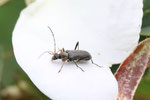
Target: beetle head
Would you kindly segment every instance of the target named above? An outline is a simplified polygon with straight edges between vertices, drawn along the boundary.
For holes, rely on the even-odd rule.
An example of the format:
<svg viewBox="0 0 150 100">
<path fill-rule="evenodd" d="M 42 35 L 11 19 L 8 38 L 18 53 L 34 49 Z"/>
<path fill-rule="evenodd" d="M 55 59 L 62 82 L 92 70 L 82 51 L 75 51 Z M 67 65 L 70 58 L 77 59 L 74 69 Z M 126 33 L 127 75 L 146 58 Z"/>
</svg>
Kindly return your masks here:
<svg viewBox="0 0 150 100">
<path fill-rule="evenodd" d="M 64 52 L 60 52 L 59 54 L 55 54 L 52 56 L 52 60 L 62 59 L 63 61 L 67 60 L 68 56 L 68 53 Z"/>
<path fill-rule="evenodd" d="M 61 59 L 60 54 L 55 54 L 52 56 L 52 60 L 54 60 Z"/>
</svg>

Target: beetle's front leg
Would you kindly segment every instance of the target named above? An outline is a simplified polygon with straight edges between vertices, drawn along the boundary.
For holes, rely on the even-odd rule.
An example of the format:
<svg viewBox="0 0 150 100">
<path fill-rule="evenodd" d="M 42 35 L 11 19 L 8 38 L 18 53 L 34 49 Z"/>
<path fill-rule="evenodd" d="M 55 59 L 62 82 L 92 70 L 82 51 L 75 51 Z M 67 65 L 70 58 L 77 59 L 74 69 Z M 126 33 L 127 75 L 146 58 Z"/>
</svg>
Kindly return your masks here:
<svg viewBox="0 0 150 100">
<path fill-rule="evenodd" d="M 57 72 L 60 73 L 66 61 L 63 61 L 63 63 L 59 71 Z"/>
</svg>

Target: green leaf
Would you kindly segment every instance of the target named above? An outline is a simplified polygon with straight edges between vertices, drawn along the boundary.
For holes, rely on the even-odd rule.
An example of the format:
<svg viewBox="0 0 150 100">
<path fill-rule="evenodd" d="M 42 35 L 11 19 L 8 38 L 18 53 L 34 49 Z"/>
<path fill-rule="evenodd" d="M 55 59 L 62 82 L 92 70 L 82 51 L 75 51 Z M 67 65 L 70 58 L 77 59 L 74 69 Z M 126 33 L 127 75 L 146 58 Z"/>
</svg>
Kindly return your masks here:
<svg viewBox="0 0 150 100">
<path fill-rule="evenodd" d="M 141 29 L 141 34 L 139 35 L 144 36 L 150 36 L 150 26 L 148 26 Z"/>
<path fill-rule="evenodd" d="M 143 16 L 142 27 L 145 27 L 150 26 L 150 14 L 149 9 L 145 11 Z"/>
<path fill-rule="evenodd" d="M 150 0 L 145 0 L 143 1 L 144 5 L 143 9 L 144 15 L 143 16 L 142 27 L 145 27 L 150 26 Z"/>
<path fill-rule="evenodd" d="M 150 78 L 148 78 L 144 77 L 143 79 L 142 77 L 142 80 L 139 85 L 136 92 L 134 99 L 135 100 L 150 100 L 150 94 L 149 96 L 150 90 Z"/>
<path fill-rule="evenodd" d="M 148 9 L 150 9 L 150 0 L 143 0 L 144 5 L 143 9 L 144 11 Z"/>
<path fill-rule="evenodd" d="M 0 42 L 3 46 L 5 51 L 6 50 L 7 51 L 11 49 L 12 45 L 12 44 L 11 41 L 12 43 L 11 37 L 12 39 L 12 32 L 18 18 L 21 10 L 26 7 L 25 6 L 24 0 L 12 0 L 6 4 L 2 6 L 0 6 Z"/>
<path fill-rule="evenodd" d="M 3 49 L 1 45 L 0 46 L 0 86 L 1 86 L 2 82 L 3 69 L 4 68 L 3 59 Z M 0 87 L 0 88 L 1 88 L 1 87 Z"/>
</svg>

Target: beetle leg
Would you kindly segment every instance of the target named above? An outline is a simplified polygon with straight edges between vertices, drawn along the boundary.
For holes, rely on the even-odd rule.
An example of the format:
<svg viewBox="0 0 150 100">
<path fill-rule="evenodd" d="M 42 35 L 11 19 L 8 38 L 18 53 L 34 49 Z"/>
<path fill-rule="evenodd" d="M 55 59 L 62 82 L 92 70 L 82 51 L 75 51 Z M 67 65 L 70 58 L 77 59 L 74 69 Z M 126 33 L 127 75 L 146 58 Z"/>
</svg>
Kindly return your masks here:
<svg viewBox="0 0 150 100">
<path fill-rule="evenodd" d="M 78 49 L 77 48 L 77 46 L 79 51 L 79 41 L 78 41 L 75 46 L 75 49 L 74 50 Z"/>
<path fill-rule="evenodd" d="M 57 72 L 60 73 L 65 63 L 65 61 L 64 61 L 59 71 Z"/>
<path fill-rule="evenodd" d="M 62 48 L 62 51 L 65 52 L 65 50 L 66 49 Z"/>
<path fill-rule="evenodd" d="M 78 62 L 82 59 L 79 59 L 75 62 Z"/>
<path fill-rule="evenodd" d="M 75 61 L 73 61 L 78 68 L 80 68 L 84 73 L 84 70 L 80 67 L 79 67 Z"/>
<path fill-rule="evenodd" d="M 92 64 L 93 64 L 99 67 L 103 67 L 98 65 L 99 64 L 94 63 L 92 59 L 91 60 Z"/>
</svg>

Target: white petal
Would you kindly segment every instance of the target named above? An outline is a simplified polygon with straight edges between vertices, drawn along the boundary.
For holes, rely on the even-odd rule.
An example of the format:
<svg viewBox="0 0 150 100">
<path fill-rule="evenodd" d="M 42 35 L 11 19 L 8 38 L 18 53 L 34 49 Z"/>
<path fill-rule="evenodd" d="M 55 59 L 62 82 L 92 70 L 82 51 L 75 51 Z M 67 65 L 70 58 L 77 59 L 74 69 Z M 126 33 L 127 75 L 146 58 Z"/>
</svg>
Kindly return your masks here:
<svg viewBox="0 0 150 100">
<path fill-rule="evenodd" d="M 134 0 L 118 0 L 114 2 L 113 0 L 51 0 L 39 0 L 34 3 L 28 6 L 21 14 L 14 30 L 13 35 L 13 42 L 14 52 L 18 63 L 24 70 L 39 89 L 48 96 L 55 100 L 116 100 L 117 96 L 117 84 L 115 79 L 110 70 L 110 69 L 106 67 L 113 63 L 118 63 L 122 61 L 134 48 L 137 44 L 139 36 L 140 29 L 142 16 L 142 1 Z M 73 49 L 77 41 L 81 42 L 79 48 L 82 50 L 86 50 L 90 52 L 95 63 L 104 66 L 100 68 L 90 63 L 92 62 L 82 63 L 77 64 L 86 71 L 84 73 L 72 63 L 66 63 L 61 73 L 57 73 L 63 63 L 60 61 L 50 61 L 52 55 L 45 54 L 40 58 L 41 53 L 45 51 L 53 51 L 53 39 L 51 34 L 47 26 L 50 26 L 52 29 L 56 38 L 57 48 Z"/>
</svg>

